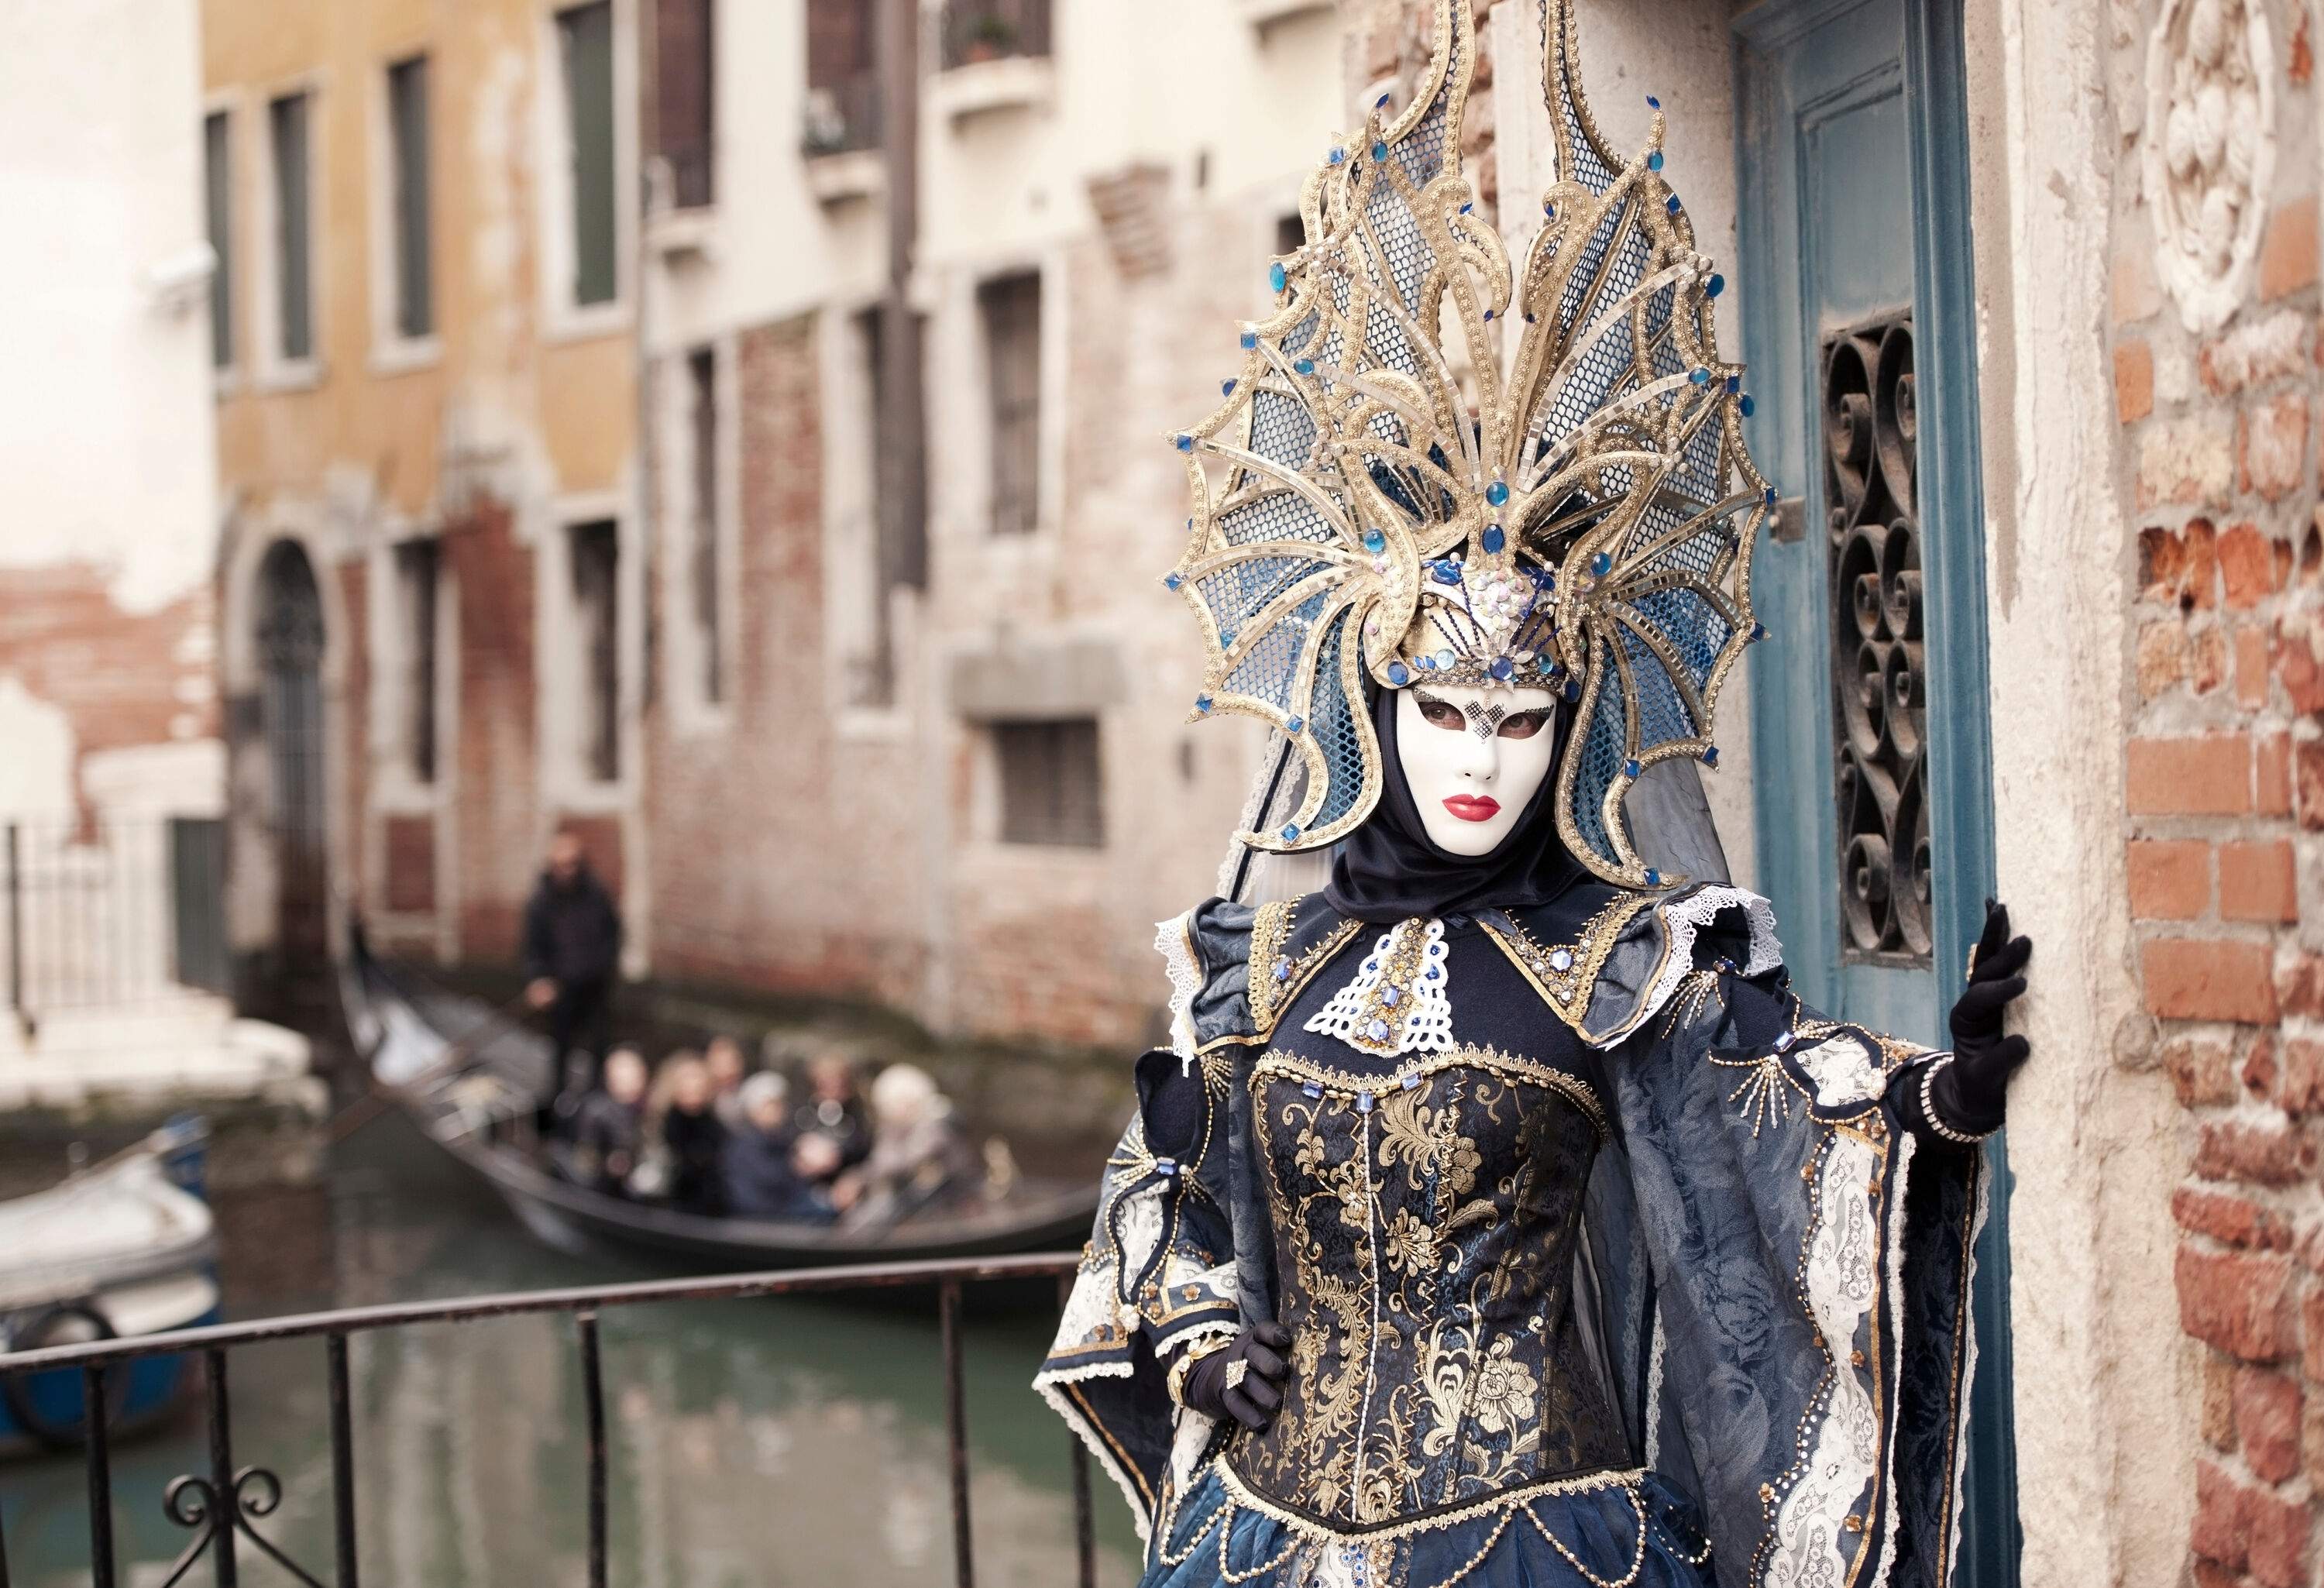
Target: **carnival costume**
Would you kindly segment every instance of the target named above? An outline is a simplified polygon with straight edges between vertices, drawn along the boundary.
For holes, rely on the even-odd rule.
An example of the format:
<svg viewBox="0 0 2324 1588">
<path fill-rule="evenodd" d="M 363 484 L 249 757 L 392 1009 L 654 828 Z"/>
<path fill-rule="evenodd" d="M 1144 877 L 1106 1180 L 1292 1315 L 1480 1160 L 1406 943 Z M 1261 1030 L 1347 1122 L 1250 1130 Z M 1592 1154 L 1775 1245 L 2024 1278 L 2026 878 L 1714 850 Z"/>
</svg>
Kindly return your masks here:
<svg viewBox="0 0 2324 1588">
<path fill-rule="evenodd" d="M 1307 245 L 1271 266 L 1277 310 L 1243 331 L 1244 363 L 1220 411 L 1179 437 L 1195 504 L 1188 551 L 1165 581 L 1195 613 L 1209 663 L 1195 714 L 1259 716 L 1279 744 L 1216 898 L 1161 928 L 1174 988 L 1172 1046 L 1139 1062 L 1139 1112 L 1106 1168 L 1099 1218 L 1039 1385 L 1120 1485 L 1148 1540 L 1147 1584 L 1784 1588 L 1941 1583 L 1955 1544 L 1970 1353 L 1967 1294 L 1984 1192 L 1975 1121 L 1938 1085 L 1951 1057 L 1820 1017 L 1790 993 L 1766 902 L 1673 863 L 1716 845 L 1648 843 L 1640 814 L 1665 763 L 1711 764 L 1718 688 L 1750 639 L 1749 549 L 1775 497 L 1744 450 L 1740 370 L 1717 356 L 1711 307 L 1721 288 L 1662 171 L 1660 106 L 1646 152 L 1624 164 L 1607 152 L 1579 90 L 1571 0 L 1543 0 L 1545 78 L 1559 166 L 1536 238 L 1514 266 L 1460 172 L 1460 118 L 1474 57 L 1469 0 L 1439 0 L 1434 64 L 1416 103 L 1334 148 L 1304 195 Z M 1397 694 L 1422 683 L 1545 687 L 1560 697 L 1553 769 L 1499 847 L 1465 859 L 1431 843 L 1398 764 Z M 1328 890 L 1258 907 L 1239 902 L 1253 856 L 1339 845 Z M 2006 1074 L 2024 1047 L 1998 1032 L 2023 941 L 1993 955 L 1963 1072 Z"/>
</svg>

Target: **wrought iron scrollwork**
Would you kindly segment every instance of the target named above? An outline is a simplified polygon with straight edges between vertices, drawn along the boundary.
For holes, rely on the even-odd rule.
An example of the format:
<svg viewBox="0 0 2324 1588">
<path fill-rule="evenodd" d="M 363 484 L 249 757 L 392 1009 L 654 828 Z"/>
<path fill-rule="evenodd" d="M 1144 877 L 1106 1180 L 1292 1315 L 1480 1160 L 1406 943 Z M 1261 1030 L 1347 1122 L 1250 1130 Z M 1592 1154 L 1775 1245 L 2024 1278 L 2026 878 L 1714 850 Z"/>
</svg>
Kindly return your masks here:
<svg viewBox="0 0 2324 1588">
<path fill-rule="evenodd" d="M 223 1517 L 214 1484 L 207 1479 L 189 1475 L 175 1478 L 164 1491 L 163 1513 L 174 1524 L 195 1530 L 195 1536 L 174 1561 L 158 1588 L 173 1588 L 217 1542 L 223 1528 L 230 1528 L 241 1534 L 291 1577 L 311 1588 L 326 1588 L 323 1583 L 294 1562 L 253 1526 L 254 1520 L 270 1516 L 279 1508 L 283 1493 L 279 1477 L 268 1469 L 247 1465 L 235 1474 L 229 1503 Z"/>
<path fill-rule="evenodd" d="M 1916 417 L 1913 321 L 1909 312 L 1831 336 L 1822 351 L 1824 492 L 1828 515 L 1837 792 L 1844 960 L 1923 969 L 1932 964 L 1930 833 L 1926 786 L 1926 686 L 1920 524 L 1916 485 Z"/>
</svg>

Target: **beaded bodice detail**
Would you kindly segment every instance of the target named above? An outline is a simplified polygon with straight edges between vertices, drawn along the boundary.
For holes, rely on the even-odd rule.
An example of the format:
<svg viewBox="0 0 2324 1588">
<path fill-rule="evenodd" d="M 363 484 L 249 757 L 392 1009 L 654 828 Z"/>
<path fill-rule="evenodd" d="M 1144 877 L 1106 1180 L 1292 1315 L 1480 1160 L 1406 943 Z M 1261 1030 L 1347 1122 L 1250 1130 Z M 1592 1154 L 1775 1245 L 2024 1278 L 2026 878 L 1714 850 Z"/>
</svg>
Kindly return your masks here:
<svg viewBox="0 0 2324 1588">
<path fill-rule="evenodd" d="M 1457 922 L 1442 938 L 1451 1004 L 1451 1039 L 1431 1050 L 1369 1052 L 1310 1019 L 1341 993 L 1371 936 L 1309 980 L 1276 1028 L 1275 1042 L 1240 1077 L 1252 1094 L 1255 1149 L 1270 1223 L 1280 1320 L 1294 1332 L 1293 1372 L 1281 1412 L 1266 1435 L 1239 1436 L 1228 1457 L 1238 1476 L 1262 1497 L 1336 1528 L 1351 1531 L 1464 1507 L 1545 1482 L 1630 1464 L 1631 1456 L 1576 1325 L 1571 1281 L 1585 1187 L 1604 1130 L 1592 1055 L 1518 977 L 1506 955 L 1473 926 Z M 1407 923 L 1403 937 L 1439 942 L 1426 923 Z"/>
</svg>

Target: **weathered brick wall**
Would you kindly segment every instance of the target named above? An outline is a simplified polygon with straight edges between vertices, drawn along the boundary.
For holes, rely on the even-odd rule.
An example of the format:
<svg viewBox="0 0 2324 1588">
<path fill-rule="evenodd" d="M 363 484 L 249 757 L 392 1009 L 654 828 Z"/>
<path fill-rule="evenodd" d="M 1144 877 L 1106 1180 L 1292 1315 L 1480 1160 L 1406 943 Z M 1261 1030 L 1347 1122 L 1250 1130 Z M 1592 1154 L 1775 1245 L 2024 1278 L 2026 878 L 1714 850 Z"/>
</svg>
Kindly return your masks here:
<svg viewBox="0 0 2324 1588">
<path fill-rule="evenodd" d="M 464 958 L 484 962 L 513 960 L 517 953 L 521 909 L 539 857 L 535 552 L 516 538 L 512 514 L 497 501 L 479 498 L 466 519 L 447 527 L 443 536 L 443 568 L 457 583 L 458 733 L 449 761 L 457 778 L 457 800 L 453 815 L 460 859 L 459 943 Z"/>
<path fill-rule="evenodd" d="M 328 754 L 341 770 L 339 821 L 353 840 L 343 845 L 344 869 L 339 883 L 353 898 L 368 900 L 371 882 L 366 864 L 368 846 L 360 839 L 367 823 L 374 749 L 371 694 L 373 651 L 368 604 L 369 567 L 362 559 L 353 559 L 332 569 L 318 570 L 319 577 L 337 577 L 341 589 L 340 605 L 344 613 L 346 671 L 340 705 L 343 719 Z"/>
<path fill-rule="evenodd" d="M 2175 1275 L 2182 1325 L 2200 1358 L 2203 1406 L 2191 1568 L 2200 1588 L 2290 1588 L 2319 1580 L 2312 1535 L 2324 1480 L 2324 1199 L 2318 1191 L 2319 1120 L 2324 1120 L 2324 955 L 2302 909 L 2324 876 L 2324 522 L 2318 506 L 2318 244 L 2311 17 L 2301 6 L 2260 3 L 2273 23 L 2277 181 L 2248 200 L 2267 207 L 2255 262 L 2233 314 L 2198 334 L 2156 272 L 2155 198 L 2139 177 L 2144 139 L 2174 135 L 2142 118 L 2153 4 L 2118 5 L 2121 105 L 2127 154 L 2117 185 L 2113 344 L 2127 535 L 2134 548 L 2126 862 L 2142 996 L 2183 1113 L 2186 1177 L 2170 1193 L 2181 1239 Z"/>
</svg>

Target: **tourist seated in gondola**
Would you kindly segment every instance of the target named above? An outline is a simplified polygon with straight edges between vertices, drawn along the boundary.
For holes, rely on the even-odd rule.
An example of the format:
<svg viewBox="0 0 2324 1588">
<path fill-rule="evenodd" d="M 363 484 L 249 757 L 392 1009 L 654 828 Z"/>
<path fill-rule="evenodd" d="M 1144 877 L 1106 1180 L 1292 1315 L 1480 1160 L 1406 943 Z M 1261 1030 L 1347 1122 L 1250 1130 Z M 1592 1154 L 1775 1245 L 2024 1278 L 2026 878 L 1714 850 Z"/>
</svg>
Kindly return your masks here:
<svg viewBox="0 0 2324 1588">
<path fill-rule="evenodd" d="M 664 1168 L 662 1197 L 681 1211 L 709 1216 L 724 1214 L 725 1202 L 722 1161 L 726 1131 L 717 1116 L 709 1068 L 699 1053 L 681 1049 L 665 1059 L 656 1078 L 653 1104 L 648 1109 Z"/>
<path fill-rule="evenodd" d="M 807 1067 L 808 1094 L 793 1113 L 794 1128 L 801 1140 L 819 1135 L 836 1149 L 835 1167 L 817 1177 L 819 1183 L 831 1186 L 841 1173 L 862 1162 L 872 1150 L 872 1132 L 858 1088 L 853 1062 L 842 1051 L 826 1051 L 810 1059 Z"/>
<path fill-rule="evenodd" d="M 713 1088 L 715 1112 L 730 1134 L 742 1130 L 745 1121 L 745 1108 L 741 1094 L 750 1072 L 743 1048 L 733 1037 L 723 1033 L 713 1037 L 703 1050 Z"/>
<path fill-rule="evenodd" d="M 976 1159 L 954 1122 L 952 1106 L 932 1078 L 918 1066 L 898 1063 L 883 1070 L 870 1088 L 874 1131 L 871 1151 L 861 1166 L 842 1177 L 835 1194 L 850 1224 L 877 1225 L 952 1203 L 973 1188 L 978 1180 Z"/>
<path fill-rule="evenodd" d="M 608 1196 L 628 1196 L 630 1178 L 637 1168 L 645 1136 L 645 1103 L 650 1075 L 642 1057 L 633 1048 L 621 1048 L 609 1054 L 604 1068 L 603 1087 L 584 1096 L 572 1122 L 569 1140 L 554 1151 L 553 1162 L 558 1172 L 574 1183 Z"/>
<path fill-rule="evenodd" d="M 727 1134 L 723 1160 L 727 1209 L 732 1217 L 826 1223 L 835 1215 L 829 1197 L 803 1173 L 798 1159 L 798 1141 L 790 1125 L 788 1080 L 778 1073 L 753 1074 L 739 1089 L 741 1124 Z"/>
</svg>

